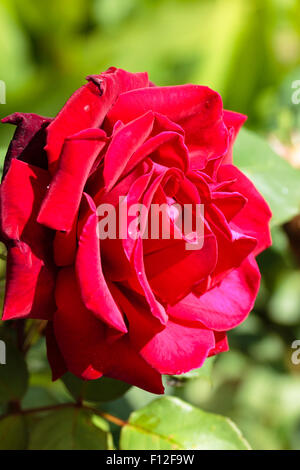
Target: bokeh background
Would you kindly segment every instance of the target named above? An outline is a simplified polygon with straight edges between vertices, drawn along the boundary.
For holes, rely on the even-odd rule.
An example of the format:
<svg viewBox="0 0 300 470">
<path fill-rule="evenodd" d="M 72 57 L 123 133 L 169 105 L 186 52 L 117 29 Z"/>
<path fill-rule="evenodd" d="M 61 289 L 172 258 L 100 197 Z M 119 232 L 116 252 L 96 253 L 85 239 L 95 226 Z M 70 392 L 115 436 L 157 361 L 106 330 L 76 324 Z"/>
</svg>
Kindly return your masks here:
<svg viewBox="0 0 300 470">
<path fill-rule="evenodd" d="M 249 115 L 247 126 L 265 137 L 279 154 L 300 168 L 300 105 L 292 104 L 293 82 L 300 79 L 300 2 L 296 0 L 23 0 L 0 0 L 0 77 L 7 85 L 6 104 L 0 105 L 0 117 L 19 111 L 54 116 L 74 90 L 84 82 L 85 76 L 98 73 L 113 65 L 135 72 L 147 70 L 152 81 L 159 85 L 171 85 L 191 82 L 210 86 L 221 93 L 226 107 Z M 263 276 L 261 291 L 254 310 L 246 322 L 230 334 L 231 351 L 216 359 L 211 375 L 187 382 L 169 381 L 168 392 L 202 408 L 232 417 L 254 449 L 300 449 L 300 366 L 292 363 L 292 342 L 300 337 L 300 224 L 297 218 L 291 222 L 273 229 L 273 245 L 259 260 Z M 24 406 L 48 405 L 65 399 L 66 395 L 62 382 L 51 384 L 43 340 L 37 340 L 28 357 L 31 374 L 31 387 L 24 399 Z M 131 410 L 139 408 L 153 399 L 151 394 L 132 387 L 125 397 L 109 404 L 106 408 L 125 419 Z M 14 128 L 3 125 L 0 129 L 1 161 Z M 0 269 L 4 277 L 4 262 Z"/>
</svg>

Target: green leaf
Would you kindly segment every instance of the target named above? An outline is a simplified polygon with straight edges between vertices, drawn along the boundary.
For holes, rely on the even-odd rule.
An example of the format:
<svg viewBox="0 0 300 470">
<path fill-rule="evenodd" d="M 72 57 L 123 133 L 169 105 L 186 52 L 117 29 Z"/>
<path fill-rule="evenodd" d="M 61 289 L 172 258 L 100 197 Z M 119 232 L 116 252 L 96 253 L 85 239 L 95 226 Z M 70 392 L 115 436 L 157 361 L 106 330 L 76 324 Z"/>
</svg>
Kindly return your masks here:
<svg viewBox="0 0 300 470">
<path fill-rule="evenodd" d="M 29 450 L 105 450 L 111 448 L 112 437 L 108 431 L 104 429 L 104 425 L 100 427 L 98 417 L 96 423 L 93 419 L 93 415 L 90 411 L 74 407 L 55 411 L 43 418 L 36 424 L 30 437 Z"/>
<path fill-rule="evenodd" d="M 177 398 L 166 396 L 155 401 L 141 410 L 135 412 L 130 416 L 129 423 L 122 429 L 120 446 L 122 450 L 144 449 L 157 450 L 174 450 L 178 449 L 193 450 L 244 450 L 249 449 L 249 445 L 243 437 L 235 425 L 227 418 L 217 415 L 205 412 Z"/>
<path fill-rule="evenodd" d="M 25 395 L 28 385 L 28 374 L 26 362 L 21 354 L 14 345 L 8 342 L 6 345 L 6 364 L 2 365 L 0 363 L 0 403 L 4 403 L 10 401 L 18 401 Z"/>
<path fill-rule="evenodd" d="M 93 381 L 83 381 L 72 374 L 68 372 L 68 373 L 64 375 L 62 379 L 68 390 L 75 399 L 75 400 L 79 400 L 79 399 L 91 402 L 104 402 L 116 400 L 127 392 L 131 386 L 128 384 L 121 381 L 104 377 Z"/>
<path fill-rule="evenodd" d="M 275 153 L 264 139 L 247 130 L 242 129 L 238 137 L 234 147 L 234 163 L 254 184 L 269 204 L 273 213 L 272 226 L 281 224 L 289 220 L 299 213 L 300 209 L 300 171 L 292 167 L 288 162 L 284 160 Z"/>
<path fill-rule="evenodd" d="M 21 415 L 11 415 L 4 418 L 0 419 L 0 450 L 22 450 L 26 449 L 27 445 L 27 430 L 25 418 Z"/>
</svg>

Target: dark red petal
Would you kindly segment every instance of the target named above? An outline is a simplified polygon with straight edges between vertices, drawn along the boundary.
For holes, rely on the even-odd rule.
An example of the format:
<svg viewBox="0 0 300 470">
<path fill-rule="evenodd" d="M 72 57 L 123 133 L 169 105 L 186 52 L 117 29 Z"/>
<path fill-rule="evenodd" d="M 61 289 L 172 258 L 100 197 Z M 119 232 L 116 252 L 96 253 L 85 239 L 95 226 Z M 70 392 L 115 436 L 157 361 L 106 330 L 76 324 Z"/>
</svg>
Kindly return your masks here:
<svg viewBox="0 0 300 470">
<path fill-rule="evenodd" d="M 46 128 L 52 120 L 35 114 L 19 113 L 15 113 L 1 120 L 2 123 L 9 123 L 17 126 L 14 136 L 10 144 L 4 163 L 3 176 L 5 176 L 10 166 L 12 158 L 16 158 L 28 163 L 32 164 L 41 168 L 47 169 L 48 165 L 47 158 L 44 148 L 46 141 Z"/>
<path fill-rule="evenodd" d="M 164 393 L 160 374 L 148 364 L 132 346 L 127 335 L 122 336 L 119 340 L 109 343 L 106 338 L 107 327 L 90 312 L 84 306 L 78 293 L 78 286 L 74 272 L 71 268 L 65 268 L 60 271 L 57 283 L 57 290 L 56 297 L 59 310 L 54 317 L 54 326 L 56 338 L 68 368 L 72 373 L 80 377 L 90 378 L 85 375 L 91 371 L 101 374 L 130 383 L 153 393 Z"/>
<path fill-rule="evenodd" d="M 51 319 L 55 311 L 54 292 L 54 273 L 31 249 L 26 243 L 20 242 L 15 246 L 9 248 L 7 260 L 6 287 L 2 320 L 9 320 L 22 318 Z"/>
<path fill-rule="evenodd" d="M 4 319 L 8 319 L 28 316 L 34 318 L 48 319 L 52 315 L 54 307 L 53 292 L 55 277 L 55 271 L 52 260 L 52 247 L 53 233 L 36 222 L 36 217 L 46 190 L 49 179 L 48 173 L 44 170 L 27 164 L 14 158 L 9 170 L 1 186 L 1 238 L 7 246 L 9 251 L 8 255 L 6 293 L 4 309 Z"/>
<path fill-rule="evenodd" d="M 69 232 L 65 232 L 57 231 L 54 238 L 53 245 L 53 251 L 54 259 L 56 266 L 62 267 L 67 266 L 73 265 L 75 262 L 77 246 L 77 221 L 75 218 L 72 228 Z"/>
<path fill-rule="evenodd" d="M 227 352 L 229 350 L 229 346 L 226 332 L 216 332 L 215 330 L 214 334 L 215 338 L 215 347 L 211 349 L 209 353 L 209 357 L 216 355 L 223 352 Z"/>
<path fill-rule="evenodd" d="M 48 322 L 46 329 L 46 335 L 47 355 L 48 359 L 52 372 L 52 380 L 54 381 L 60 378 L 67 372 L 67 368 L 64 361 L 63 357 L 59 349 L 54 333 L 53 322 Z"/>
<path fill-rule="evenodd" d="M 215 337 L 213 332 L 207 329 L 198 323 L 189 323 L 173 320 L 169 320 L 164 327 L 152 316 L 150 316 L 143 298 L 137 294 L 114 287 L 114 294 L 124 311 L 129 321 L 129 333 L 131 342 L 145 360 L 162 374 L 180 374 L 201 366 L 211 349 L 215 347 Z"/>
</svg>

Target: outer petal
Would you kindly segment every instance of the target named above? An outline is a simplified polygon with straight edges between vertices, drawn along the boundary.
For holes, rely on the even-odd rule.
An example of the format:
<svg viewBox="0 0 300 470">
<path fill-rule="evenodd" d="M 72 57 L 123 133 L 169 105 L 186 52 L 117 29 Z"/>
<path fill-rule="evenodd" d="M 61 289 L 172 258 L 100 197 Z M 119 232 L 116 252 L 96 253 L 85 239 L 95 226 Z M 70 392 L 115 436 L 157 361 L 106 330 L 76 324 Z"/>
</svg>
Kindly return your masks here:
<svg viewBox="0 0 300 470">
<path fill-rule="evenodd" d="M 213 332 L 198 324 L 187 323 L 174 321 L 170 319 L 164 330 L 156 335 L 140 352 L 140 353 L 145 360 L 162 374 L 173 375 L 181 374 L 202 366 L 210 351 L 215 345 L 215 341 Z"/>
<path fill-rule="evenodd" d="M 59 163 L 58 169 L 51 183 L 45 199 L 42 205 L 38 218 L 38 222 L 56 230 L 67 231 L 71 230 L 79 207 L 84 187 L 94 163 L 106 142 L 106 134 L 99 129 L 88 129 L 67 139 L 65 143 Z"/>
<path fill-rule="evenodd" d="M 248 201 L 243 210 L 238 213 L 233 219 L 234 224 L 245 234 L 257 239 L 258 243 L 255 252 L 256 255 L 271 245 L 271 238 L 269 224 L 272 214 L 266 202 L 249 179 L 233 165 L 222 165 L 218 172 L 219 181 L 234 180 L 230 186 L 230 190 L 239 192 L 248 199 Z"/>
<path fill-rule="evenodd" d="M 228 151 L 223 161 L 224 164 L 229 163 L 227 164 L 232 164 L 232 154 L 233 146 L 240 129 L 247 119 L 247 116 L 236 112 L 224 110 L 224 122 L 227 127 L 229 131 L 230 140 L 229 147 Z"/>
<path fill-rule="evenodd" d="M 145 360 L 162 374 L 180 374 L 201 366 L 209 353 L 211 349 L 215 347 L 215 340 L 214 333 L 198 323 L 177 321 L 172 319 L 168 321 L 165 327 L 158 323 L 156 319 L 149 314 L 142 297 L 136 294 L 120 290 L 117 292 L 115 287 L 114 294 L 127 316 L 129 321 L 129 333 L 131 342 Z"/>
<path fill-rule="evenodd" d="M 7 123 L 16 125 L 17 127 L 13 138 L 8 149 L 4 164 L 3 176 L 5 176 L 10 166 L 12 158 L 16 158 L 39 167 L 47 169 L 48 164 L 46 155 L 44 148 L 46 141 L 46 128 L 52 120 L 35 114 L 19 113 L 15 113 L 3 119 L 2 118 L 2 123 Z"/>
<path fill-rule="evenodd" d="M 47 319 L 52 315 L 54 307 L 53 293 L 55 278 L 55 273 L 51 258 L 53 235 L 51 231 L 39 225 L 36 221 L 36 217 L 49 180 L 47 172 L 41 169 L 27 164 L 16 159 L 13 159 L 9 170 L 1 186 L 1 238 L 7 246 L 9 251 L 8 255 L 6 293 L 3 319 L 27 317 Z"/>
<path fill-rule="evenodd" d="M 253 257 L 249 257 L 242 265 L 241 267 L 233 271 L 217 286 L 199 297 L 193 294 L 189 295 L 175 306 L 169 307 L 168 312 L 170 316 L 185 321 L 198 321 L 205 325 L 206 327 L 220 332 L 229 330 L 240 324 L 247 316 L 253 307 L 258 292 L 260 281 L 260 274 L 256 262 Z"/>
<path fill-rule="evenodd" d="M 45 262 L 35 255 L 27 244 L 20 242 L 16 246 L 12 246 L 8 251 L 7 263 L 6 288 L 2 320 L 9 320 L 21 318 L 51 319 L 55 310 L 54 295 L 54 273 L 49 267 L 45 265 Z"/>
<path fill-rule="evenodd" d="M 214 332 L 215 338 L 215 343 L 216 343 L 214 348 L 210 350 L 209 355 L 209 357 L 216 355 L 223 352 L 227 352 L 229 350 L 229 346 L 227 337 L 226 332 Z"/>
<path fill-rule="evenodd" d="M 122 380 L 154 393 L 164 393 L 160 374 L 151 367 L 147 363 L 131 345 L 128 336 L 124 336 L 110 344 L 106 339 L 106 326 L 84 307 L 78 294 L 78 288 L 73 270 L 67 267 L 61 271 L 58 278 L 56 300 L 59 309 L 54 318 L 54 326 L 56 338 L 68 368 L 75 375 L 86 378 L 85 372 L 90 370 L 117 379 Z"/>
<path fill-rule="evenodd" d="M 88 77 L 89 83 L 75 92 L 49 127 L 47 132 L 48 136 L 46 149 L 48 156 L 50 170 L 55 171 L 56 167 L 64 142 L 66 138 L 87 128 L 95 128 L 100 127 L 107 112 L 116 100 L 120 93 L 136 88 L 148 86 L 148 75 L 144 73 L 133 74 L 120 69 L 110 68 L 104 74 Z"/>
</svg>

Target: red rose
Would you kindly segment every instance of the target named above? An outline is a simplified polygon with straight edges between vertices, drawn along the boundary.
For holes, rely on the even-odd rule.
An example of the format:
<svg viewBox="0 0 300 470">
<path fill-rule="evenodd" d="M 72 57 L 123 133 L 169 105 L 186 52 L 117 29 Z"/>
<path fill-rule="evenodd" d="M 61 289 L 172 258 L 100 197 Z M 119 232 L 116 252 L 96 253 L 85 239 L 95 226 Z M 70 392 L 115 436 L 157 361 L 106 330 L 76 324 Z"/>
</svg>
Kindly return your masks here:
<svg viewBox="0 0 300 470">
<path fill-rule="evenodd" d="M 134 74 L 112 68 L 100 75 L 88 77 L 88 83 L 75 92 L 54 120 L 31 114 L 15 114 L 2 121 L 18 125 L 7 154 L 1 191 L 1 237 L 8 249 L 7 280 L 3 319 L 35 318 L 49 320 L 47 331 L 48 356 L 55 380 L 67 370 L 85 379 L 95 379 L 103 375 L 122 380 L 155 393 L 163 393 L 161 374 L 180 374 L 201 366 L 207 357 L 228 349 L 226 333 L 244 320 L 253 306 L 261 277 L 254 257 L 271 244 L 268 223 L 271 216 L 268 206 L 252 184 L 232 163 L 232 145 L 246 116 L 223 110 L 221 96 L 207 87 L 192 85 L 157 87 L 149 82 L 147 74 Z M 148 208 L 153 204 L 204 204 L 202 249 L 187 250 L 186 238 L 148 239 L 129 237 L 99 240 L 97 208 L 103 204 L 113 205 L 119 215 L 121 198 L 125 196 L 131 204 L 143 204 Z M 175 223 L 170 211 L 169 221 L 174 233 Z"/>
</svg>

